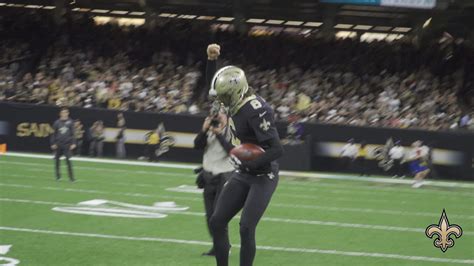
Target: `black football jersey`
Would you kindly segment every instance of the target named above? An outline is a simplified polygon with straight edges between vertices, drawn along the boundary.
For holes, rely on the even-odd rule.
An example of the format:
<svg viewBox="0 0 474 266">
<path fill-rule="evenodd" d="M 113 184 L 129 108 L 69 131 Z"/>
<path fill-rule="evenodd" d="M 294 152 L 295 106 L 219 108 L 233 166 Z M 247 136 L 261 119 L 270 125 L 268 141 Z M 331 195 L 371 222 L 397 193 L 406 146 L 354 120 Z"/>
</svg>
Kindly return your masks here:
<svg viewBox="0 0 474 266">
<path fill-rule="evenodd" d="M 246 99 L 246 103 L 229 119 L 229 125 L 235 137 L 232 142 L 236 145 L 243 143 L 250 143 L 255 144 L 265 149 L 269 148 L 266 142 L 271 139 L 280 139 L 274 121 L 274 112 L 268 103 L 259 96 L 253 95 Z M 270 163 L 258 171 L 267 172 L 271 168 Z"/>
</svg>

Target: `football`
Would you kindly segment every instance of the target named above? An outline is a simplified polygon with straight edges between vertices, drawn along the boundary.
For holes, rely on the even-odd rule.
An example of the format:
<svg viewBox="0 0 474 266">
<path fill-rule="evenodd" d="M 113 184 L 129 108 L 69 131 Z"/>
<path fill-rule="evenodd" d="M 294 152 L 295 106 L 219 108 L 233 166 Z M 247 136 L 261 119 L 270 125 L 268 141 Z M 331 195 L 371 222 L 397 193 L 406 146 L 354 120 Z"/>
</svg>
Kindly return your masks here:
<svg viewBox="0 0 474 266">
<path fill-rule="evenodd" d="M 264 149 L 257 145 L 249 143 L 245 143 L 240 145 L 233 148 L 230 152 L 230 154 L 236 156 L 239 160 L 244 161 L 250 161 L 255 159 L 262 155 L 265 152 Z"/>
</svg>

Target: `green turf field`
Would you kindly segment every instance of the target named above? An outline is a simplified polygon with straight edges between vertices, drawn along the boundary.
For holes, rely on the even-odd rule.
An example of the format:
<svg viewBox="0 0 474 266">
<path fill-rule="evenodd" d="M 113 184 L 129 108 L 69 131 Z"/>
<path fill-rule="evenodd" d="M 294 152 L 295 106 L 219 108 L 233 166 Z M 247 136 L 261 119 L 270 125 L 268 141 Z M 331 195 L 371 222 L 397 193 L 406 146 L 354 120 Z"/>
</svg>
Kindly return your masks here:
<svg viewBox="0 0 474 266">
<path fill-rule="evenodd" d="M 202 198 L 200 194 L 170 191 L 165 189 L 194 184 L 194 176 L 190 169 L 74 161 L 77 183 L 71 183 L 64 177 L 67 169 L 63 168 L 63 180 L 59 182 L 53 181 L 53 160 L 47 159 L 0 156 L 0 245 L 12 245 L 9 252 L 2 256 L 19 260 L 21 265 L 214 265 L 214 258 L 200 257 L 201 253 L 208 250 L 211 242 L 205 226 Z M 427 186 L 414 190 L 408 185 L 344 180 L 316 179 L 300 181 L 283 176 L 269 208 L 257 229 L 257 243 L 258 247 L 255 265 L 455 265 L 474 264 L 474 194 L 472 188 L 446 188 Z M 186 211 L 170 213 L 164 218 L 131 218 L 96 216 L 52 211 L 54 207 L 71 207 L 80 202 L 98 199 L 150 206 L 159 201 L 173 201 L 179 205 L 190 206 Z M 425 236 L 424 231 L 429 224 L 437 223 L 444 207 L 450 222 L 462 226 L 464 235 L 459 239 L 455 239 L 455 246 L 444 253 L 433 247 L 433 241 Z M 233 246 L 230 261 L 231 265 L 238 265 L 239 244 L 238 219 L 233 219 L 229 229 Z"/>
</svg>

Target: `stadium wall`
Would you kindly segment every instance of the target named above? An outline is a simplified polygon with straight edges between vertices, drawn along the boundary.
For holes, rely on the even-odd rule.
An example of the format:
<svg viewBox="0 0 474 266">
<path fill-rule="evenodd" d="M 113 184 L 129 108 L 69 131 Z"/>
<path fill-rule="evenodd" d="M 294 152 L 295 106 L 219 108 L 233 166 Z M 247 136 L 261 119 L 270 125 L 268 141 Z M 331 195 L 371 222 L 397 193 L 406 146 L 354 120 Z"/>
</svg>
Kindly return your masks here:
<svg viewBox="0 0 474 266">
<path fill-rule="evenodd" d="M 383 174 L 387 172 L 381 166 L 386 165 L 386 158 L 383 153 L 385 145 L 390 145 L 390 140 L 400 140 L 404 146 L 409 146 L 414 140 L 422 140 L 433 148 L 433 158 L 434 178 L 474 180 L 474 134 L 467 132 L 433 132 L 418 130 L 376 128 L 321 124 L 305 124 L 306 143 L 299 147 L 287 147 L 282 169 L 295 170 L 311 170 L 335 172 L 341 172 L 339 157 L 340 149 L 348 139 L 353 138 L 358 142 L 365 141 L 368 145 L 369 156 L 368 173 L 375 174 Z M 184 115 L 128 112 L 124 112 L 127 125 L 126 136 L 127 157 L 136 158 L 144 155 L 145 134 L 156 128 L 159 123 L 164 123 L 167 132 L 175 138 L 177 144 L 160 159 L 164 161 L 173 161 L 199 163 L 202 157 L 202 152 L 192 149 L 195 133 L 199 131 L 203 121 L 203 117 Z M 38 152 L 50 152 L 49 136 L 52 130 L 51 126 L 58 117 L 59 107 L 0 102 L 0 143 L 8 143 L 8 150 Z M 86 131 L 96 120 L 102 120 L 106 128 L 105 133 L 104 155 L 113 157 L 115 153 L 116 119 L 117 111 L 101 109 L 70 108 L 71 118 L 80 120 L 83 124 Z M 286 131 L 286 123 L 278 123 L 277 127 L 283 138 Z M 86 135 L 83 147 L 83 154 L 87 154 L 88 146 Z"/>
</svg>

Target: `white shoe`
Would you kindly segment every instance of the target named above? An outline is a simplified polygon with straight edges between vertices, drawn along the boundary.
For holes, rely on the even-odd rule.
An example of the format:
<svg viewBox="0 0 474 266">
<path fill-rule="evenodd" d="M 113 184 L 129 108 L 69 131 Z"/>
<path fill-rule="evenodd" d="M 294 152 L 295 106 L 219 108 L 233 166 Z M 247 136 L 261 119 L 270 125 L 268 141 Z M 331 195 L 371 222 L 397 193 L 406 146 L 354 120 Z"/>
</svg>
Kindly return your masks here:
<svg viewBox="0 0 474 266">
<path fill-rule="evenodd" d="M 419 182 L 415 182 L 412 186 L 412 188 L 420 188 L 423 184 L 423 182 L 421 181 Z"/>
<path fill-rule="evenodd" d="M 397 178 L 399 176 L 395 175 L 391 177 L 393 178 L 391 179 Z"/>
</svg>

